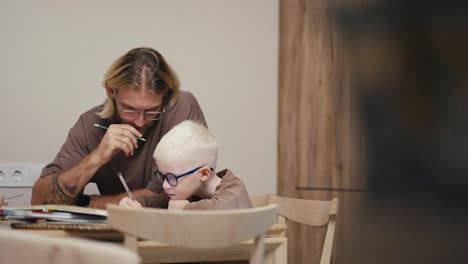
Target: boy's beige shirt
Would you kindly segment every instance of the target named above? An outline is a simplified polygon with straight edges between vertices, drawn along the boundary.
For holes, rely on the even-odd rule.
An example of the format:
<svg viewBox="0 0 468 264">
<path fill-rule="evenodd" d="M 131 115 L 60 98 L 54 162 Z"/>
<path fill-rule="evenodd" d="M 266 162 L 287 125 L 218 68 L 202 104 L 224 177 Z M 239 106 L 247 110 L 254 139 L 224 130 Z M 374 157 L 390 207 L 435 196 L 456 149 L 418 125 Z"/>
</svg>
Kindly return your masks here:
<svg viewBox="0 0 468 264">
<path fill-rule="evenodd" d="M 246 189 L 241 179 L 236 177 L 230 170 L 226 169 L 221 171 L 217 172 L 217 175 L 222 178 L 222 182 L 218 185 L 214 194 L 210 199 L 199 199 L 195 198 L 196 201 L 191 202 L 184 207 L 184 209 L 194 209 L 198 210 L 211 209 L 230 209 L 251 208 L 252 206 L 251 202 Z"/>
</svg>

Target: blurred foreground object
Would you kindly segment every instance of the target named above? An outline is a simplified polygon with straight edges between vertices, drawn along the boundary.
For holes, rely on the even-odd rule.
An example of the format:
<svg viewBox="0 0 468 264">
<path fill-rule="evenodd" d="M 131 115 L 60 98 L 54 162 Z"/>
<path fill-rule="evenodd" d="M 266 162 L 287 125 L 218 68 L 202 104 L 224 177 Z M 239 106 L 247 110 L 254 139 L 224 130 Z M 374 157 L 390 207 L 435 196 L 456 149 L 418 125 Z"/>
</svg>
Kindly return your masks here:
<svg viewBox="0 0 468 264">
<path fill-rule="evenodd" d="M 353 64 L 355 85 L 359 90 L 364 118 L 369 135 L 369 170 L 371 187 L 392 192 L 396 189 L 443 191 L 468 191 L 468 17 L 468 1 L 430 1 L 380 1 L 380 5 L 350 12 L 345 18 L 344 23 L 350 49 L 348 53 Z"/>
<path fill-rule="evenodd" d="M 359 96 L 362 117 L 366 132 L 369 192 L 365 208 L 359 217 L 363 219 L 363 233 L 357 242 L 368 252 L 359 263 L 435 263 L 466 262 L 468 258 L 464 236 L 467 232 L 468 208 L 468 51 L 468 1 L 413 1 L 375 1 L 365 7 L 341 9 L 339 22 L 346 40 L 347 60 L 351 65 L 354 89 Z"/>
</svg>

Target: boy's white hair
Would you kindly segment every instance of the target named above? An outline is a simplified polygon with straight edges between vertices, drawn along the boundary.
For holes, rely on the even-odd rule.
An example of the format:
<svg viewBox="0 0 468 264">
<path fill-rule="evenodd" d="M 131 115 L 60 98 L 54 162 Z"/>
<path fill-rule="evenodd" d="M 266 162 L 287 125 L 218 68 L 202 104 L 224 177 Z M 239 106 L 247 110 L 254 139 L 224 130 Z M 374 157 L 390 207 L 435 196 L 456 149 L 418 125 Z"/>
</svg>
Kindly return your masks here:
<svg viewBox="0 0 468 264">
<path fill-rule="evenodd" d="M 172 128 L 169 132 L 165 134 L 156 147 L 153 157 L 158 165 L 163 164 L 170 164 L 175 162 L 184 166 L 196 167 L 199 166 L 209 166 L 216 169 L 218 146 L 218 144 L 216 140 L 206 127 L 191 120 L 186 120 Z"/>
</svg>

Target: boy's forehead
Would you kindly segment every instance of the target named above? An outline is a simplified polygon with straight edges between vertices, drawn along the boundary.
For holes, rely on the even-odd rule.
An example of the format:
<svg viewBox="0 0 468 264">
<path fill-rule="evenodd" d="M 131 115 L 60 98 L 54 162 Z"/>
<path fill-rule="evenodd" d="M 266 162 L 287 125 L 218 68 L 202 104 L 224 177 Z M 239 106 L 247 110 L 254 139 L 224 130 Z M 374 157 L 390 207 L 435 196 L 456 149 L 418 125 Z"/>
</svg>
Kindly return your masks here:
<svg viewBox="0 0 468 264">
<path fill-rule="evenodd" d="M 184 173 L 189 170 L 193 169 L 189 163 L 184 161 L 176 160 L 178 161 L 165 162 L 161 161 L 155 162 L 158 170 L 163 173 L 167 173 L 178 174 Z"/>
</svg>

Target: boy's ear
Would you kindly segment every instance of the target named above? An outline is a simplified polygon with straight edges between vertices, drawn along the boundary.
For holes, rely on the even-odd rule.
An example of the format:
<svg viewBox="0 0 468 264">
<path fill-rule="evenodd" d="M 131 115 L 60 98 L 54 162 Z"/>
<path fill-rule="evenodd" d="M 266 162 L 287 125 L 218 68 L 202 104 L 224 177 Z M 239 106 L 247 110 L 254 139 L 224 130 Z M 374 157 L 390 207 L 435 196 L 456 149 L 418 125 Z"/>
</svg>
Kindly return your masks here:
<svg viewBox="0 0 468 264">
<path fill-rule="evenodd" d="M 207 181 L 211 175 L 211 169 L 207 166 L 205 166 L 201 168 L 199 172 L 200 174 L 200 179 L 203 183 L 203 181 Z"/>
</svg>

